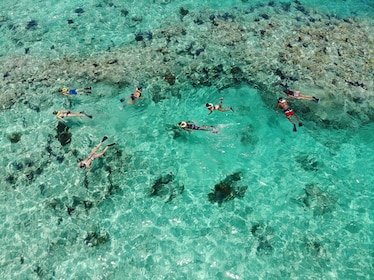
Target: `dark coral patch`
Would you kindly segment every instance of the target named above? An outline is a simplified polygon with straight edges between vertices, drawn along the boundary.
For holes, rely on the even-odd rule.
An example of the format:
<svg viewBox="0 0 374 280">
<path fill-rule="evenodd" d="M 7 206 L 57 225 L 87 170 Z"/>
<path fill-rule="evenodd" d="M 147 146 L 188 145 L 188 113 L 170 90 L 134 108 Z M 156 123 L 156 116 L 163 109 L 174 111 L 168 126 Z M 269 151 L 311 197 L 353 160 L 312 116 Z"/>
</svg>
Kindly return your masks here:
<svg viewBox="0 0 374 280">
<path fill-rule="evenodd" d="M 213 203 L 217 202 L 219 204 L 217 205 L 222 205 L 223 202 L 231 200 L 235 198 L 236 197 L 244 197 L 246 191 L 248 187 L 246 186 L 239 186 L 238 187 L 237 182 L 241 180 L 242 173 L 241 172 L 237 172 L 227 176 L 224 180 L 219 183 L 215 185 L 214 190 L 210 193 L 208 195 L 208 200 Z"/>
<path fill-rule="evenodd" d="M 164 80 L 168 83 L 170 84 L 168 85 L 174 85 L 176 80 L 176 77 L 173 75 L 169 73 L 170 74 L 167 74 L 164 76 Z"/>
<path fill-rule="evenodd" d="M 72 134 L 69 131 L 69 127 L 63 123 L 61 122 L 59 122 L 56 128 L 57 133 L 56 137 L 62 146 L 65 146 L 71 143 Z"/>
<path fill-rule="evenodd" d="M 32 20 L 28 22 L 26 26 L 26 29 L 29 30 L 33 30 L 37 28 L 38 24 L 39 23 L 35 20 Z"/>
<path fill-rule="evenodd" d="M 85 12 L 83 8 L 77 8 L 77 10 L 76 8 L 74 12 L 78 14 L 81 14 Z"/>
<path fill-rule="evenodd" d="M 21 139 L 21 134 L 19 133 L 13 133 L 9 135 L 8 134 L 7 139 L 12 143 L 18 143 Z"/>
</svg>

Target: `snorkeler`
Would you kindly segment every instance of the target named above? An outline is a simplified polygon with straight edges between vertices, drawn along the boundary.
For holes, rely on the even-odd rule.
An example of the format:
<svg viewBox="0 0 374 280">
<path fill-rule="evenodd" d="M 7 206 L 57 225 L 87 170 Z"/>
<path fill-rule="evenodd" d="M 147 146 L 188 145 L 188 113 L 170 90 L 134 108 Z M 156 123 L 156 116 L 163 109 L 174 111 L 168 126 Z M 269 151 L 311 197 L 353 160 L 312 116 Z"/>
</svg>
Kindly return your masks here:
<svg viewBox="0 0 374 280">
<path fill-rule="evenodd" d="M 220 98 L 220 101 L 218 105 L 215 105 L 211 103 L 206 103 L 206 106 L 209 111 L 210 111 L 208 115 L 209 115 L 215 110 L 222 111 L 220 112 L 225 112 L 231 110 L 233 113 L 234 111 L 232 107 L 228 108 L 224 108 L 222 107 L 223 99 L 224 98 Z"/>
<path fill-rule="evenodd" d="M 127 104 L 134 104 L 137 99 L 141 98 L 143 88 L 141 87 L 137 87 L 135 91 L 130 96 L 131 101 Z M 125 98 L 123 98 L 119 100 L 121 101 L 119 102 L 124 102 L 125 100 Z"/>
<path fill-rule="evenodd" d="M 86 94 L 91 94 L 91 90 L 92 88 L 90 87 L 74 89 L 70 89 L 70 88 L 65 87 L 61 89 L 60 88 L 60 92 L 64 95 L 69 96 L 69 95 Z"/>
<path fill-rule="evenodd" d="M 291 117 L 293 116 L 297 121 L 299 126 L 302 126 L 302 124 L 297 116 L 293 110 L 288 104 L 289 101 L 281 97 L 278 99 L 278 103 L 276 109 L 277 114 L 278 112 L 278 108 L 281 107 L 289 121 L 293 124 L 293 131 L 295 132 L 297 131 L 296 126 Z"/>
<path fill-rule="evenodd" d="M 178 123 L 178 126 L 184 130 L 191 132 L 192 132 L 195 130 L 208 130 L 213 132 L 214 133 L 218 133 L 218 130 L 213 126 L 209 126 L 203 125 L 205 126 L 199 126 L 194 123 L 192 123 L 187 121 L 183 121 Z"/>
<path fill-rule="evenodd" d="M 91 167 L 91 164 L 93 160 L 100 157 L 104 155 L 108 148 L 109 147 L 114 145 L 117 143 L 113 143 L 106 146 L 102 152 L 98 153 L 97 152 L 103 142 L 107 140 L 109 138 L 106 136 L 104 136 L 100 143 L 94 148 L 86 159 L 79 162 L 78 165 L 79 168 L 87 168 L 89 169 L 86 175 L 88 175 L 90 171 Z"/>
<path fill-rule="evenodd" d="M 83 111 L 78 113 L 73 113 L 72 111 L 68 110 L 62 110 L 58 111 L 53 111 L 53 114 L 56 115 L 57 118 L 64 122 L 66 122 L 68 121 L 63 118 L 68 117 L 80 117 L 84 116 L 88 117 L 92 119 L 92 116 L 87 114 L 84 112 Z"/>
<path fill-rule="evenodd" d="M 286 88 L 283 92 L 285 93 L 291 98 L 306 100 L 311 100 L 317 103 L 319 103 L 320 99 L 313 96 L 303 95 L 300 91 L 294 90 L 293 90 Z"/>
</svg>

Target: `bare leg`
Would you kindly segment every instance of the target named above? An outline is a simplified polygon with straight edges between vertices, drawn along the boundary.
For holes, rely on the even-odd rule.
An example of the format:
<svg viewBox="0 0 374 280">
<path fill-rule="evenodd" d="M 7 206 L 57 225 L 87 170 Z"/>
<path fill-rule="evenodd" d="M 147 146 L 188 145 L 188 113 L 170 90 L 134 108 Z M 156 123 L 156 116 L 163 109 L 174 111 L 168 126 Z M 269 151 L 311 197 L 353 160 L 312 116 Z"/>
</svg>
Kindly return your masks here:
<svg viewBox="0 0 374 280">
<path fill-rule="evenodd" d="M 305 100 L 313 100 L 313 97 L 312 96 L 302 95 L 304 94 L 299 94 L 300 98 L 304 99 Z"/>
<path fill-rule="evenodd" d="M 96 158 L 103 156 L 108 149 L 108 145 L 107 147 L 105 147 L 103 151 L 99 153 L 96 154 L 95 157 Z"/>
<path fill-rule="evenodd" d="M 232 110 L 230 111 L 234 111 L 233 110 L 230 106 L 230 108 L 224 108 L 220 107 L 219 110 L 219 111 L 224 112 Z"/>
<path fill-rule="evenodd" d="M 288 117 L 287 117 L 290 122 L 292 123 L 293 127 L 293 131 L 296 132 L 297 131 L 295 123 L 293 121 L 289 115 Z"/>
<path fill-rule="evenodd" d="M 295 124 L 291 118 L 292 117 L 287 117 L 290 122 L 294 125 L 295 125 Z"/>
<path fill-rule="evenodd" d="M 235 111 L 231 108 L 233 107 L 227 108 L 223 108 L 222 106 L 223 102 L 223 98 L 220 98 L 220 101 L 218 110 L 222 112 L 230 111 L 228 110 Z"/>
<path fill-rule="evenodd" d="M 299 126 L 302 126 L 302 124 L 300 120 L 297 116 L 298 115 L 294 114 L 295 119 L 298 121 Z"/>
<path fill-rule="evenodd" d="M 90 157 L 94 155 L 100 147 L 102 143 L 108 139 L 108 137 L 106 136 L 104 136 L 100 143 L 92 150 L 89 156 Z"/>
<path fill-rule="evenodd" d="M 89 156 L 90 157 L 91 157 L 97 152 L 100 147 L 102 143 L 101 141 L 91 152 Z"/>
</svg>

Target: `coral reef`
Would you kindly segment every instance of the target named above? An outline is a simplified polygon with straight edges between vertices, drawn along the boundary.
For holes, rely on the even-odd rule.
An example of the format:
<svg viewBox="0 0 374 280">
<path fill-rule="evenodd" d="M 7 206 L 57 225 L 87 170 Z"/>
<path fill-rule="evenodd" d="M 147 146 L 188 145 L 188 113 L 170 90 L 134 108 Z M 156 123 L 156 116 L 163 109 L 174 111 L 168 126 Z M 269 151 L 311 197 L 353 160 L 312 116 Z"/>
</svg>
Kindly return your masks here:
<svg viewBox="0 0 374 280">
<path fill-rule="evenodd" d="M 165 200 L 166 203 L 170 202 L 179 194 L 183 193 L 184 189 L 184 185 L 182 183 L 176 182 L 175 181 L 175 176 L 171 173 L 167 173 L 169 174 L 161 175 L 156 179 L 151 188 L 151 196 L 167 197 L 166 202 Z"/>
<path fill-rule="evenodd" d="M 236 197 L 244 197 L 246 191 L 248 187 L 246 186 L 239 186 L 238 183 L 241 180 L 242 174 L 241 172 L 237 172 L 230 175 L 226 176 L 224 180 L 214 186 L 214 190 L 212 190 L 212 192 L 208 194 L 208 198 L 210 202 L 214 203 L 217 202 L 219 206 L 221 206 L 223 202 L 231 200 L 235 198 Z"/>
<path fill-rule="evenodd" d="M 7 135 L 7 139 L 12 143 L 18 143 L 21 139 L 21 134 L 19 133 L 13 133 L 9 135 Z"/>
<path fill-rule="evenodd" d="M 56 128 L 57 133 L 56 137 L 62 146 L 65 146 L 71 143 L 72 134 L 69 131 L 69 127 L 63 123 L 62 122 L 58 122 L 58 124 Z"/>
<path fill-rule="evenodd" d="M 119 46 L 112 46 L 105 51 L 91 52 L 85 56 L 66 56 L 59 59 L 42 59 L 32 55 L 32 49 L 27 50 L 27 55 L 1 57 L 0 71 L 4 74 L 0 86 L 4 89 L 0 97 L 3 110 L 9 108 L 25 94 L 29 95 L 42 86 L 56 89 L 70 81 L 79 79 L 90 84 L 97 82 L 128 85 L 136 81 L 145 81 L 150 86 L 160 88 L 164 99 L 188 84 L 195 87 L 202 86 L 214 86 L 221 89 L 241 83 L 248 83 L 260 89 L 263 97 L 269 106 L 273 106 L 275 92 L 281 92 L 280 83 L 306 90 L 321 97 L 326 107 L 331 109 L 319 114 L 312 110 L 304 113 L 304 117 L 314 121 L 321 126 L 337 128 L 350 127 L 356 121 L 364 123 L 374 120 L 373 105 L 373 90 L 374 62 L 373 58 L 374 41 L 373 37 L 374 29 L 372 24 L 353 18 L 340 18 L 307 9 L 298 2 L 278 4 L 274 2 L 270 5 L 260 5 L 221 13 L 213 10 L 192 11 L 181 8 L 179 12 L 180 22 L 171 20 L 162 24 L 160 28 L 144 32 L 135 32 L 133 42 Z M 26 32 L 33 32 L 33 38 L 43 36 L 44 29 L 40 28 L 37 21 L 32 20 L 27 23 Z M 81 8 L 77 8 L 76 13 L 81 16 L 85 11 Z M 26 39 L 16 37 L 14 41 L 21 42 Z M 88 43 L 87 48 L 93 47 Z M 59 46 L 53 45 L 54 50 Z"/>
</svg>

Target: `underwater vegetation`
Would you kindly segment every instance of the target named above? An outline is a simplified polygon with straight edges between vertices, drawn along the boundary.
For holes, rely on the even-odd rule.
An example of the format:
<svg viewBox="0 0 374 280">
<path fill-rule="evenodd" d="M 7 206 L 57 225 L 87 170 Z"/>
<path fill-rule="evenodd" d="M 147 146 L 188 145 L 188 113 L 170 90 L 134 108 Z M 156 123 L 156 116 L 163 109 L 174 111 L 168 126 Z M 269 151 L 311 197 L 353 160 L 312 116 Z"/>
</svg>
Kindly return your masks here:
<svg viewBox="0 0 374 280">
<path fill-rule="evenodd" d="M 151 196 L 167 197 L 165 203 L 171 202 L 177 195 L 183 193 L 184 189 L 184 184 L 177 182 L 174 181 L 175 177 L 172 172 L 169 173 L 164 175 L 160 175 L 154 182 L 151 188 Z"/>
<path fill-rule="evenodd" d="M 208 198 L 210 202 L 215 203 L 216 201 L 220 207 L 224 201 L 225 202 L 233 199 L 236 197 L 244 197 L 246 191 L 248 187 L 249 186 L 237 186 L 239 185 L 237 183 L 241 180 L 242 174 L 241 172 L 236 172 L 234 173 L 225 177 L 225 179 L 214 186 L 214 190 L 212 190 L 212 192 L 208 194 Z"/>
</svg>

